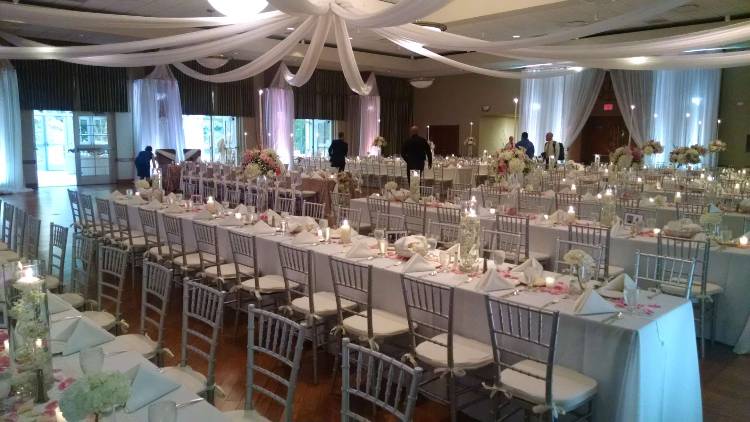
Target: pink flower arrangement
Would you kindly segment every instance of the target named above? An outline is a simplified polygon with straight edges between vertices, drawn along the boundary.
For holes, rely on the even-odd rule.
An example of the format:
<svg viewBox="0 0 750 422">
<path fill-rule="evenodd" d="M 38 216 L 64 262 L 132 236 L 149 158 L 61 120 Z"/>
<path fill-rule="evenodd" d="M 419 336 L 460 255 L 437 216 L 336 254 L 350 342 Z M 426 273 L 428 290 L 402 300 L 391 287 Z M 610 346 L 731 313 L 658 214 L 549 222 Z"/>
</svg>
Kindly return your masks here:
<svg viewBox="0 0 750 422">
<path fill-rule="evenodd" d="M 273 150 L 269 149 L 259 150 L 261 149 L 254 149 L 250 150 L 246 150 L 243 155 L 242 163 L 245 168 L 245 173 L 249 178 L 253 178 L 264 175 L 269 176 L 279 176 L 282 172 L 282 164 L 277 153 Z"/>
</svg>

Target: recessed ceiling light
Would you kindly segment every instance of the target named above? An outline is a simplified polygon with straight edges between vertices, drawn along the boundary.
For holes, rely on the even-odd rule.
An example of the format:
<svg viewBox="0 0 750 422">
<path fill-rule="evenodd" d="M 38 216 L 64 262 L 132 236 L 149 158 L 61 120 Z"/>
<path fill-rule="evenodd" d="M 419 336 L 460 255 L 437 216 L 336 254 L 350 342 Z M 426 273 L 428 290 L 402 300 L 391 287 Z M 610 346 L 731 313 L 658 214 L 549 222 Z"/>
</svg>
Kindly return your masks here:
<svg viewBox="0 0 750 422">
<path fill-rule="evenodd" d="M 521 37 L 520 35 L 513 35 L 512 38 L 517 39 Z"/>
<path fill-rule="evenodd" d="M 645 64 L 648 60 L 648 58 L 647 57 L 639 56 L 637 57 L 632 57 L 627 59 L 629 63 L 636 65 L 638 65 Z"/>
<path fill-rule="evenodd" d="M 287 31 L 294 31 L 295 29 L 295 27 L 287 27 L 287 29 L 286 27 Z"/>
</svg>

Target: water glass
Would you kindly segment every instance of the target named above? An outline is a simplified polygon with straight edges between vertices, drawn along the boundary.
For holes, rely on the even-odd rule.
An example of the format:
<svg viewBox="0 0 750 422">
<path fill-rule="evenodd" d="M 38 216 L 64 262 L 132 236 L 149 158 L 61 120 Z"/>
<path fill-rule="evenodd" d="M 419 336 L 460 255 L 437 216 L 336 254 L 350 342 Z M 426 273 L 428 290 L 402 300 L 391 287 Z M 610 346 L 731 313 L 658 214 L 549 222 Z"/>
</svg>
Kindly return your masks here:
<svg viewBox="0 0 750 422">
<path fill-rule="evenodd" d="M 648 218 L 646 221 L 646 228 L 652 229 L 655 227 L 657 227 L 657 223 L 655 218 Z"/>
<path fill-rule="evenodd" d="M 127 189 L 126 192 L 126 196 L 131 197 L 133 196 L 134 192 L 134 190 L 132 189 Z"/>
<path fill-rule="evenodd" d="M 101 347 L 97 347 L 95 348 L 89 348 L 79 352 L 79 363 L 83 373 L 87 375 L 95 374 L 101 372 L 103 365 L 104 353 Z"/>
<path fill-rule="evenodd" d="M 638 305 L 639 293 L 638 288 L 632 288 L 628 289 L 624 289 L 623 293 L 624 295 L 624 301 L 627 307 L 628 312 L 633 313 L 636 311 Z"/>
<path fill-rule="evenodd" d="M 439 258 L 438 256 L 441 271 L 448 271 L 448 267 L 450 262 L 450 256 L 448 252 L 442 251 L 439 252 Z"/>
<path fill-rule="evenodd" d="M 382 229 L 375 229 L 373 232 L 374 238 L 377 240 L 385 239 L 385 231 Z"/>
<path fill-rule="evenodd" d="M 728 242 L 732 240 L 732 236 L 733 234 L 732 230 L 724 229 L 725 230 L 721 230 L 720 237 L 722 242 Z"/>
<path fill-rule="evenodd" d="M 499 250 L 494 250 L 491 255 L 496 268 L 499 268 L 504 264 L 506 256 L 505 251 Z"/>
<path fill-rule="evenodd" d="M 174 401 L 166 400 L 151 404 L 148 408 L 148 422 L 176 422 L 177 418 L 177 405 Z"/>
<path fill-rule="evenodd" d="M 432 251 L 436 249 L 437 248 L 437 244 L 438 242 L 436 238 L 432 237 L 428 237 L 426 240 L 429 252 L 430 251 Z"/>
</svg>

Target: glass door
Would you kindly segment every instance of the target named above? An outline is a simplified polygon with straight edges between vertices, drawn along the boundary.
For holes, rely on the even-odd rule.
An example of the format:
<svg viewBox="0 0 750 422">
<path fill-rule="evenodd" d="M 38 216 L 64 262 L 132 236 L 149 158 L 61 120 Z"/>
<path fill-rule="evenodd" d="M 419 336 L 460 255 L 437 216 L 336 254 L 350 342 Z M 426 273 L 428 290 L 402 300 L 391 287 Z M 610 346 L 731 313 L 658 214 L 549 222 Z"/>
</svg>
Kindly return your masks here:
<svg viewBox="0 0 750 422">
<path fill-rule="evenodd" d="M 35 144 L 37 168 L 37 179 L 39 187 L 54 186 L 65 186 L 76 185 L 75 147 L 74 120 L 73 112 L 69 111 L 41 110 L 35 110 L 33 115 Z"/>
<path fill-rule="evenodd" d="M 74 121 L 75 125 L 76 141 L 75 145 L 76 169 L 79 185 L 96 184 L 106 184 L 114 182 L 114 176 L 112 171 L 114 155 L 112 146 L 111 117 L 105 114 L 76 113 Z"/>
</svg>

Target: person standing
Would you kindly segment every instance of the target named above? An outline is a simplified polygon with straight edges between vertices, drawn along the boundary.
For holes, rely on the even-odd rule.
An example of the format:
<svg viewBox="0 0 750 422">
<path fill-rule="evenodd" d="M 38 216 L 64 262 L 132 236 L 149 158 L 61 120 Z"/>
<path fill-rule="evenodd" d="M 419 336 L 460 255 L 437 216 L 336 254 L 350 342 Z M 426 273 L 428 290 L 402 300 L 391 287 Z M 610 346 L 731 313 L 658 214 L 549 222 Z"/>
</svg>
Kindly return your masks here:
<svg viewBox="0 0 750 422">
<path fill-rule="evenodd" d="M 415 125 L 410 128 L 410 137 L 403 143 L 401 151 L 401 156 L 407 164 L 407 178 L 410 182 L 410 175 L 412 170 L 418 170 L 421 174 L 424 169 L 425 161 L 429 162 L 427 167 L 431 168 L 433 156 L 427 140 L 419 135 L 419 127 Z"/>
<path fill-rule="evenodd" d="M 532 160 L 534 156 L 535 150 L 533 143 L 529 140 L 527 131 L 521 134 L 521 139 L 516 145 L 517 148 L 524 148 L 528 157 Z"/>
<path fill-rule="evenodd" d="M 330 163 L 330 166 L 338 168 L 339 172 L 343 172 L 345 169 L 346 161 L 346 157 L 348 153 L 348 145 L 345 141 L 343 132 L 338 132 L 338 138 L 333 140 L 330 145 L 328 151 Z"/>
<path fill-rule="evenodd" d="M 151 175 L 151 163 L 154 158 L 151 146 L 147 146 L 143 151 L 139 152 L 137 156 L 134 161 L 135 164 L 137 177 L 141 179 L 149 179 Z"/>
<path fill-rule="evenodd" d="M 553 134 L 550 132 L 548 132 L 545 137 L 545 142 L 541 156 L 543 160 L 547 163 L 548 168 L 552 168 L 556 167 L 557 161 L 564 161 L 564 147 L 559 143 L 553 140 Z"/>
<path fill-rule="evenodd" d="M 514 141 L 514 137 L 512 136 L 511 135 L 508 139 L 508 141 L 504 147 L 503 150 L 510 151 L 514 150 L 516 147 L 516 145 Z"/>
</svg>

